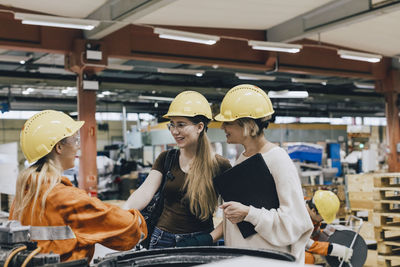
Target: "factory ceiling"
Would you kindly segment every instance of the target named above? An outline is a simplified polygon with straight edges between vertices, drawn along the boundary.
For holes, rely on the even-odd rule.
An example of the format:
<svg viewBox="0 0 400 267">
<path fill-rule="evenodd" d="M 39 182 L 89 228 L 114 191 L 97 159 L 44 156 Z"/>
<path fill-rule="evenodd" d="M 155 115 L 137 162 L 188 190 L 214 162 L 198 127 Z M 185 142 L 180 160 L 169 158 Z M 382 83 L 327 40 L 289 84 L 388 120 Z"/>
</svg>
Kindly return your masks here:
<svg viewBox="0 0 400 267">
<path fill-rule="evenodd" d="M 307 91 L 309 96 L 305 98 L 272 98 L 277 115 L 284 116 L 341 117 L 346 116 L 380 117 L 385 116 L 385 100 L 380 85 L 390 69 L 399 69 L 400 41 L 400 32 L 392 30 L 400 26 L 400 1 L 348 1 L 308 0 L 304 1 L 284 0 L 218 0 L 110 1 L 62 1 L 50 0 L 32 1 L 0 0 L 0 104 L 10 110 L 38 110 L 49 108 L 71 112 L 77 109 L 76 75 L 68 62 L 77 39 L 93 45 L 92 49 L 101 51 L 106 60 L 97 73 L 89 78 L 100 82 L 97 94 L 97 111 L 121 112 L 123 106 L 130 112 L 144 112 L 153 114 L 158 117 L 166 112 L 171 98 L 184 90 L 195 90 L 204 94 L 216 109 L 229 88 L 242 83 L 253 83 L 268 92 L 274 92 L 278 95 L 288 91 Z M 16 15 L 21 12 L 97 21 L 99 25 L 92 30 L 78 30 L 41 26 L 23 25 Z M 206 34 L 218 37 L 218 42 L 212 46 L 159 38 L 155 30 L 159 28 Z M 255 50 L 248 44 L 251 40 L 302 45 L 300 53 L 290 53 Z M 338 50 L 348 50 L 380 55 L 380 62 L 374 63 L 339 58 Z"/>
</svg>

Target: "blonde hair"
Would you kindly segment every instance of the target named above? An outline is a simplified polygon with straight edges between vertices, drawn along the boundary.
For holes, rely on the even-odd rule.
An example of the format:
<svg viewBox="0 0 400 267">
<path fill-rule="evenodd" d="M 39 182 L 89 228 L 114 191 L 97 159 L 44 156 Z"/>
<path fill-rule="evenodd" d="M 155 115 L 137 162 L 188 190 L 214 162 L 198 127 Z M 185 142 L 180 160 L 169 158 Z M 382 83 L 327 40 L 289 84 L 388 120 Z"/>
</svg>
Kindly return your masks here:
<svg viewBox="0 0 400 267">
<path fill-rule="evenodd" d="M 217 196 L 213 184 L 213 179 L 219 170 L 217 161 L 209 140 L 206 134 L 207 121 L 201 120 L 205 125 L 203 130 L 199 136 L 195 157 L 192 163 L 183 187 L 186 189 L 185 199 L 189 199 L 189 207 L 191 212 L 196 215 L 196 217 L 204 221 L 205 220 L 212 216 L 217 206 Z M 194 122 L 196 121 L 192 118 L 188 118 Z"/>
<path fill-rule="evenodd" d="M 271 117 L 272 116 L 268 116 L 263 118 L 258 119 L 248 118 L 241 118 L 237 119 L 238 124 L 243 128 L 243 135 L 246 136 L 255 137 L 259 136 L 263 134 L 263 129 L 268 127 L 268 121 Z"/>
<path fill-rule="evenodd" d="M 16 188 L 16 193 L 14 203 L 13 219 L 21 221 L 23 217 L 25 209 L 32 203 L 32 207 L 36 206 L 39 198 L 41 197 L 41 210 L 39 216 L 40 220 L 44 214 L 46 199 L 51 191 L 61 180 L 62 170 L 54 164 L 53 160 L 46 156 L 45 156 L 33 165 L 27 168 L 20 173 L 17 179 Z M 31 208 L 31 221 L 33 218 L 35 209 Z"/>
</svg>

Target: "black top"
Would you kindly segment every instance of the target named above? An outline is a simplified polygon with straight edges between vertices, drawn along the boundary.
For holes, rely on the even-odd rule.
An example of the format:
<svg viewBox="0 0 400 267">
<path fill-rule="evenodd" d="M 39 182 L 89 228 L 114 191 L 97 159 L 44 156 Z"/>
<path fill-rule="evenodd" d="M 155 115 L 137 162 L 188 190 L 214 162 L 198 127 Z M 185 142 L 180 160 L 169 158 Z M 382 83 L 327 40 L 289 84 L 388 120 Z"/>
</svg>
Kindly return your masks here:
<svg viewBox="0 0 400 267">
<path fill-rule="evenodd" d="M 172 180 L 167 180 L 164 190 L 164 209 L 158 221 L 157 226 L 160 229 L 172 233 L 179 234 L 206 231 L 210 231 L 214 228 L 212 218 L 212 216 L 206 220 L 202 221 L 192 214 L 188 205 L 188 203 L 184 203 L 183 199 L 185 192 L 182 188 L 186 178 L 186 174 L 181 169 L 179 163 L 179 158 L 180 152 L 178 151 L 177 155 L 172 165 L 171 172 L 175 178 Z M 153 166 L 153 169 L 163 172 L 164 163 L 166 156 L 166 151 L 163 151 L 156 160 Z M 221 173 L 230 168 L 231 166 L 228 160 L 216 154 L 216 157 L 219 167 Z"/>
</svg>

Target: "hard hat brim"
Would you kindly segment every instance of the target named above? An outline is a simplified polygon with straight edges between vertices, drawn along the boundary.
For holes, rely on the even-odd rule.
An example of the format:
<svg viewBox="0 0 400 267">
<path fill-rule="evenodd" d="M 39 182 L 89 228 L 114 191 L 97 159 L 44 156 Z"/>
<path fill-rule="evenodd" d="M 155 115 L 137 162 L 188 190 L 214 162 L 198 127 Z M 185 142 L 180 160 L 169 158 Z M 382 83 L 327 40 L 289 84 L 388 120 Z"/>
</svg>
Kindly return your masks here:
<svg viewBox="0 0 400 267">
<path fill-rule="evenodd" d="M 69 137 L 73 135 L 84 125 L 85 121 L 74 121 L 73 128 L 72 126 L 71 133 L 66 135 L 64 138 L 65 138 Z M 42 158 L 47 155 L 46 153 L 46 155 L 34 157 L 35 158 L 29 158 L 29 156 L 25 155 L 26 158 L 29 164 L 31 164 L 37 161 L 41 158 Z M 50 148 L 53 149 L 54 146 Z M 50 149 L 49 154 L 51 151 Z M 60 141 L 59 139 L 58 141 Z"/>
</svg>

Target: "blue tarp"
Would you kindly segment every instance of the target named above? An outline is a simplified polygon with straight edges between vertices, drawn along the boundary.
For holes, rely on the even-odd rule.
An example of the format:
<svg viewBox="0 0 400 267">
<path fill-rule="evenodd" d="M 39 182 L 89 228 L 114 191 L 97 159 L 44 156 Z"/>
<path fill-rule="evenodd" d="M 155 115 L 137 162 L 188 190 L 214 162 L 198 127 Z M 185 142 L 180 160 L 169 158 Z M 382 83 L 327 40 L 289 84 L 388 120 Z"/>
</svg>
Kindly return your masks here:
<svg viewBox="0 0 400 267">
<path fill-rule="evenodd" d="M 323 147 L 318 145 L 312 144 L 303 143 L 299 143 L 297 144 L 289 145 L 288 148 L 288 153 L 291 159 L 296 159 L 302 162 L 306 161 L 311 162 L 315 162 L 319 164 L 317 165 L 321 165 L 322 161 L 322 159 Z"/>
</svg>

